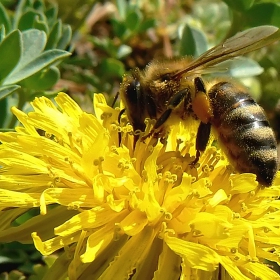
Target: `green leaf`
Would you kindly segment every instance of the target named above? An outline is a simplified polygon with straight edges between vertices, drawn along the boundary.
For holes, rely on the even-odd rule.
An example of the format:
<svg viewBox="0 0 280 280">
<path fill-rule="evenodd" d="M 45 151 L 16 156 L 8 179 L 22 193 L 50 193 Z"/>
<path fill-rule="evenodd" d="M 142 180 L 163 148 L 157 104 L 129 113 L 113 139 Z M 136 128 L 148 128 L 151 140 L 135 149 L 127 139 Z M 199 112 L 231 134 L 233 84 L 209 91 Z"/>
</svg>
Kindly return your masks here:
<svg viewBox="0 0 280 280">
<path fill-rule="evenodd" d="M 41 54 L 45 47 L 47 39 L 45 32 L 38 30 L 34 29 L 30 29 L 22 32 L 23 51 L 22 56 L 20 60 L 20 62 L 17 68 L 20 68 L 24 66 L 33 60 L 33 59 Z"/>
<path fill-rule="evenodd" d="M 36 11 L 39 11 L 43 13 L 45 9 L 45 7 L 44 2 L 40 0 L 36 0 L 35 2 L 34 0 L 33 7 Z"/>
<path fill-rule="evenodd" d="M 18 26 L 18 27 L 21 31 L 26 30 L 33 28 L 34 28 L 34 23 L 39 20 L 44 21 L 44 17 L 43 14 L 39 13 L 40 12 L 30 10 L 23 14 L 19 21 Z"/>
<path fill-rule="evenodd" d="M 0 27 L 0 45 L 1 43 L 5 37 L 5 27 L 6 26 L 2 25 Z"/>
<path fill-rule="evenodd" d="M 155 26 L 156 24 L 156 20 L 154 19 L 145 19 L 147 20 L 143 20 L 140 25 L 138 29 L 139 32 L 144 32 L 150 28 L 156 27 Z"/>
<path fill-rule="evenodd" d="M 115 19 L 111 19 L 112 25 L 113 27 L 113 31 L 116 37 L 118 37 L 122 40 L 127 36 L 129 29 L 128 31 L 127 27 L 124 22 L 119 21 Z"/>
<path fill-rule="evenodd" d="M 70 26 L 71 25 L 63 25 L 62 30 L 62 35 L 59 40 L 57 44 L 57 48 L 60 49 L 65 49 L 70 43 L 72 36 L 72 30 Z"/>
<path fill-rule="evenodd" d="M 17 106 L 18 104 L 18 95 L 16 94 L 10 94 L 8 98 L 4 98 L 0 100 L 0 127 L 3 128 L 7 129 L 8 128 L 14 128 L 14 126 L 10 126 L 12 119 L 15 118 L 10 109 L 13 106 Z"/>
<path fill-rule="evenodd" d="M 16 70 L 11 73 L 10 74 L 4 82 L 5 85 L 10 84 L 16 83 L 40 71 L 41 70 L 46 68 L 57 61 L 62 59 L 72 54 L 68 53 L 70 52 L 54 49 L 56 50 L 48 50 L 38 56 L 33 60 L 29 63 L 24 65 L 20 64 L 20 67 L 17 67 Z"/>
<path fill-rule="evenodd" d="M 117 77 L 122 77 L 125 72 L 125 69 L 123 63 L 116 59 L 112 58 L 106 58 L 108 59 L 103 59 L 100 65 L 100 70 L 102 74 L 107 76 L 105 77 L 114 77 L 119 76 Z"/>
<path fill-rule="evenodd" d="M 88 37 L 89 41 L 91 41 L 95 46 L 95 47 L 99 49 L 107 52 L 108 51 L 108 47 L 110 43 L 109 40 L 111 39 L 107 38 L 100 38 L 92 36 L 90 36 Z"/>
<path fill-rule="evenodd" d="M 37 29 L 43 31 L 47 34 L 49 33 L 49 28 L 46 22 L 41 20 L 38 16 L 37 16 L 34 21 L 33 25 L 34 29 Z"/>
<path fill-rule="evenodd" d="M 6 97 L 10 94 L 16 90 L 20 88 L 20 86 L 18 85 L 10 85 L 6 86 L 1 86 L 0 89 L 0 100 Z"/>
<path fill-rule="evenodd" d="M 6 98 L 2 98 L 4 99 L 0 99 L 0 126 L 1 128 L 5 126 L 5 122 L 7 121 L 8 105 L 7 102 L 8 104 L 8 99 Z"/>
<path fill-rule="evenodd" d="M 62 34 L 62 25 L 61 20 L 58 20 L 54 26 L 53 27 L 48 37 L 47 43 L 45 48 L 46 50 L 51 49 L 53 49 L 57 47 L 57 44 Z"/>
<path fill-rule="evenodd" d="M 222 76 L 228 76 L 237 78 L 250 77 L 258 75 L 262 73 L 263 69 L 256 61 L 246 57 L 236 57 L 236 58 L 221 63 L 217 65 L 218 70 L 219 69 L 226 69 L 226 71 L 221 72 L 217 75 Z"/>
<path fill-rule="evenodd" d="M 127 15 L 125 22 L 127 28 L 132 31 L 136 31 L 140 25 L 141 22 L 143 17 L 139 10 L 131 10 Z"/>
<path fill-rule="evenodd" d="M 280 6 L 279 4 L 271 3 L 259 3 L 261 4 L 254 5 L 246 14 L 246 20 L 249 25 L 252 26 L 267 25 L 265 24 L 273 25 L 279 27 L 280 27 Z"/>
<path fill-rule="evenodd" d="M 22 50 L 22 41 L 21 34 L 19 30 L 14 30 L 14 31 L 4 38 L 0 45 L 0 80 L 1 81 L 13 70 L 18 63 L 20 59 Z"/>
<path fill-rule="evenodd" d="M 31 76 L 23 80 L 20 84 L 22 87 L 38 91 L 43 90 L 47 90 L 49 89 L 56 84 L 60 77 L 60 73 L 57 67 L 53 66 L 50 67 L 39 72 L 38 72 Z"/>
<path fill-rule="evenodd" d="M 53 5 L 45 12 L 45 16 L 47 17 L 48 24 L 50 28 L 52 28 L 56 22 L 56 21 L 58 14 L 58 9 L 56 4 L 54 2 Z"/>
<path fill-rule="evenodd" d="M 180 43 L 180 48 L 179 52 L 181 56 L 183 56 L 187 55 L 194 56 L 196 52 L 196 48 L 194 36 L 192 30 L 190 26 L 186 24 L 184 28 L 183 27 L 182 37 Z"/>
<path fill-rule="evenodd" d="M 8 15 L 5 8 L 1 3 L 0 1 L 0 25 L 4 24 L 6 31 L 7 29 L 7 34 L 11 29 L 11 23 Z"/>
<path fill-rule="evenodd" d="M 16 8 L 15 13 L 13 17 L 14 21 L 13 19 L 13 27 L 14 29 L 18 28 L 18 24 L 22 15 L 24 12 L 27 6 L 28 8 L 29 4 L 29 1 L 27 0 L 20 0 Z"/>
<path fill-rule="evenodd" d="M 117 52 L 118 51 L 117 46 L 115 46 L 111 39 L 107 38 L 101 38 L 101 39 L 96 37 L 90 36 L 88 37 L 89 41 L 93 42 L 94 45 L 101 50 L 105 51 L 111 57 L 116 58 Z"/>
<path fill-rule="evenodd" d="M 183 56 L 187 55 L 196 57 L 203 53 L 207 50 L 207 41 L 205 35 L 199 30 L 189 26 L 187 23 L 183 29 L 182 36 L 180 43 L 180 49 L 179 51 L 181 56 Z"/>
<path fill-rule="evenodd" d="M 126 1 L 127 0 L 117 0 L 116 2 L 117 6 L 117 10 L 119 13 L 120 19 L 123 20 L 126 18 L 127 9 L 128 5 Z"/>
<path fill-rule="evenodd" d="M 252 7 L 255 1 L 256 0 L 223 0 L 229 7 L 239 12 L 248 10 L 251 6 Z"/>
</svg>

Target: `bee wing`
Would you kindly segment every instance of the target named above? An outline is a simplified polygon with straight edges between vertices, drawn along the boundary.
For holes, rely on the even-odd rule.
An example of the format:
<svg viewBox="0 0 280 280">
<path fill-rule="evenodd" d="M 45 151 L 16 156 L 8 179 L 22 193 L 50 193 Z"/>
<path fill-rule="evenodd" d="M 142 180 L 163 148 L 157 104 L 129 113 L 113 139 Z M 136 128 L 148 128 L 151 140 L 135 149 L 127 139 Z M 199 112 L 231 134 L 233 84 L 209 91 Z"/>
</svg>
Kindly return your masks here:
<svg viewBox="0 0 280 280">
<path fill-rule="evenodd" d="M 272 26 L 258 26 L 238 33 L 232 37 L 228 39 L 222 43 L 210 49 L 194 60 L 183 70 L 179 72 L 174 75 L 176 77 L 191 71 L 190 75 L 196 72 L 200 72 L 204 69 L 210 67 L 234 57 L 240 56 L 268 45 L 276 41 L 280 40 L 280 33 L 279 28 Z"/>
</svg>

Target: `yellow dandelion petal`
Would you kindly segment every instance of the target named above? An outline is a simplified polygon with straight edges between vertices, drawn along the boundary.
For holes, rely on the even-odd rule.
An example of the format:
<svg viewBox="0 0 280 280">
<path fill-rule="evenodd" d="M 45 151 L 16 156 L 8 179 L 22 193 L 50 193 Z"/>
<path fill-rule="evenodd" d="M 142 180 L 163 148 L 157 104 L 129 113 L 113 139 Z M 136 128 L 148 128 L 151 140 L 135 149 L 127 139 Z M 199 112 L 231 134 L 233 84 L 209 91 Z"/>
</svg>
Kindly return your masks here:
<svg viewBox="0 0 280 280">
<path fill-rule="evenodd" d="M 218 254 L 213 250 L 205 246 L 191 242 L 179 239 L 180 238 L 172 237 L 165 235 L 164 240 L 169 247 L 176 253 L 181 256 L 185 258 L 185 260 L 188 264 L 189 267 L 204 270 L 213 271 L 217 268 L 219 261 L 220 263 L 220 258 Z"/>
<path fill-rule="evenodd" d="M 23 153 L 19 151 L 15 151 L 8 148 L 5 151 L 1 150 L 0 153 L 0 163 L 2 163 L 7 171 L 5 174 L 14 174 L 28 172 L 34 172 L 34 174 L 39 174 L 48 172 L 47 164 L 43 161 L 40 159 L 34 157 L 34 156 Z M 26 166 L 26 169 L 22 170 L 22 166 Z M 4 172 L 4 169 L 0 170 Z M 24 171 L 27 170 L 29 171 Z"/>
<path fill-rule="evenodd" d="M 114 236 L 114 227 L 110 224 L 106 226 L 101 228 L 102 229 L 97 230 L 88 237 L 87 242 L 86 252 L 85 253 L 81 255 L 81 261 L 85 263 L 93 262 L 98 255 L 98 254 L 104 250 L 112 240 Z"/>
<path fill-rule="evenodd" d="M 232 175 L 231 179 L 233 182 L 233 186 L 231 190 L 232 193 L 235 193 L 235 191 L 238 193 L 247 193 L 251 191 L 255 190 L 258 184 L 256 180 L 255 181 L 256 177 L 254 174 L 245 173 L 245 174 Z"/>
<path fill-rule="evenodd" d="M 76 250 L 75 250 L 73 258 L 68 268 L 68 273 L 69 279 L 77 279 L 77 275 L 79 274 L 79 266 L 81 262 L 80 259 L 80 253 L 83 248 L 84 241 L 88 234 L 87 231 L 82 231 L 80 235 L 79 239 L 77 243 Z"/>
<path fill-rule="evenodd" d="M 149 221 L 153 221 L 159 217 L 162 213 L 160 205 L 157 200 L 155 196 L 155 191 L 159 190 L 158 189 L 158 186 L 156 168 L 156 160 L 159 153 L 161 149 L 161 145 L 158 145 L 153 151 L 146 161 L 146 163 L 142 174 L 143 178 L 142 191 L 144 193 L 144 197 L 142 202 L 143 203 L 139 204 L 140 210 L 145 211 L 148 219 Z"/>
<path fill-rule="evenodd" d="M 153 182 L 148 182 L 150 183 L 145 183 L 143 184 L 143 188 L 146 190 L 144 196 L 143 200 L 139 204 L 138 206 L 140 210 L 145 212 L 149 221 L 152 222 L 160 217 L 162 214 L 161 208 L 158 202 L 155 198 L 153 191 Z"/>
<path fill-rule="evenodd" d="M 106 100 L 103 94 L 95 94 L 93 100 L 94 110 L 96 117 L 100 120 L 102 119 L 102 115 L 104 112 L 104 108 L 108 108 Z"/>
<path fill-rule="evenodd" d="M 36 248 L 39 251 L 44 255 L 49 255 L 58 250 L 74 243 L 77 243 L 80 237 L 80 233 L 76 233 L 72 235 L 68 235 L 67 237 L 56 237 L 43 242 L 41 238 L 37 235 L 37 232 L 33 232 L 32 235 L 33 241 Z"/>
<path fill-rule="evenodd" d="M 90 210 L 86 210 L 76 215 L 63 224 L 56 228 L 55 227 L 55 231 L 56 235 L 62 236 L 66 236 L 70 234 L 72 234 L 80 230 L 90 228 L 97 228 L 111 221 L 115 221 L 116 218 L 120 215 L 124 215 L 124 213 L 117 213 L 113 212 L 109 209 L 105 209 L 101 207 L 97 207 Z"/>
<path fill-rule="evenodd" d="M 222 256 L 220 262 L 228 273 L 231 275 L 233 279 L 247 280 L 252 279 L 244 275 L 242 272 L 234 263 L 230 258 Z"/>
<path fill-rule="evenodd" d="M 15 207 L 25 207 L 29 208 L 36 207 L 40 206 L 40 194 L 35 194 L 15 192 L 3 189 L 0 189 L 0 197 L 1 195 L 0 206 L 2 208 L 7 208 L 12 206 Z M 10 204 L 12 200 L 13 204 Z"/>
<path fill-rule="evenodd" d="M 111 209 L 117 212 L 120 212 L 126 208 L 126 203 L 125 199 L 120 199 L 116 200 L 112 194 L 111 194 L 107 196 L 107 202 Z"/>
<path fill-rule="evenodd" d="M 148 223 L 147 217 L 141 212 L 137 210 L 135 210 L 133 211 L 123 219 L 119 225 L 122 230 L 127 234 L 130 236 L 133 236 L 141 232 Z"/>
<path fill-rule="evenodd" d="M 243 268 L 242 271 L 244 271 L 244 274 L 248 274 L 249 277 L 251 277 L 255 275 L 258 275 L 259 279 L 266 280 L 276 279 L 280 279 L 279 274 L 271 269 L 267 265 L 258 263 L 250 262 L 251 263 L 246 263 Z"/>
<path fill-rule="evenodd" d="M 184 202 L 191 193 L 192 195 L 192 188 L 191 190 L 192 184 L 192 177 L 188 175 L 184 175 L 182 179 L 182 184 L 175 188 L 173 188 L 168 192 L 168 196 L 166 196 L 165 201 L 164 199 L 163 206 L 170 212 L 172 212 Z"/>
<path fill-rule="evenodd" d="M 48 210 L 47 214 L 42 216 L 36 216 L 31 218 L 26 222 L 15 227 L 16 226 L 9 227 L 10 221 L 20 216 L 26 212 L 26 208 L 19 208 L 7 210 L 2 213 L 0 213 L 1 223 L 0 238 L 2 242 L 9 242 L 16 241 L 24 243 L 28 243 L 32 242 L 31 233 L 37 231 L 38 235 L 43 239 L 46 240 L 52 236 L 55 227 L 61 224 L 67 220 L 74 215 L 75 211 L 66 209 L 58 206 Z"/>
<path fill-rule="evenodd" d="M 17 131 L 19 132 L 28 134 L 33 135 L 39 135 L 39 133 L 37 132 L 35 127 L 28 122 L 29 120 L 28 116 L 23 112 L 19 110 L 15 107 L 12 107 L 11 110 L 12 112 L 17 118 L 24 127 L 26 129 L 24 129 L 21 127 L 16 128 Z M 13 133 L 15 134 L 11 134 L 7 135 L 8 137 L 11 135 L 17 136 L 17 134 Z M 4 141 L 5 134 L 3 134 L 3 139 Z M 2 142 L 2 139 L 1 140 Z"/>
<path fill-rule="evenodd" d="M 203 237 L 210 238 L 223 238 L 227 235 L 228 229 L 232 227 L 232 225 L 226 220 L 216 216 L 215 213 L 213 214 L 205 212 L 201 212 L 196 214 L 195 218 L 191 221 L 190 225 L 193 231 L 196 231 L 196 234 L 202 235 Z"/>
<path fill-rule="evenodd" d="M 132 275 L 134 270 L 136 270 L 138 275 L 139 274 L 138 270 L 140 270 L 143 261 L 147 256 L 150 252 L 151 247 L 153 243 L 156 233 L 152 228 L 146 228 L 137 235 L 132 237 L 127 241 L 113 261 L 110 264 L 110 265 L 100 277 L 99 280 L 116 279 L 127 279 L 131 275 Z"/>
<path fill-rule="evenodd" d="M 155 272 L 154 277 L 153 279 L 158 280 L 160 280 L 179 279 L 181 272 L 180 266 L 182 261 L 181 262 L 181 257 L 172 250 L 169 247 L 165 242 L 163 245 L 162 251 L 158 259 L 158 268 Z"/>
<path fill-rule="evenodd" d="M 71 119 L 77 119 L 77 121 L 83 112 L 82 110 L 75 101 L 70 98 L 66 95 L 62 93 L 59 93 L 55 99 L 55 100 L 57 104 L 61 109 L 63 113 L 69 116 L 71 116 Z M 41 102 L 37 105 L 40 106 Z"/>
<path fill-rule="evenodd" d="M 223 189 L 218 190 L 215 194 L 214 194 L 212 198 L 210 198 L 208 202 L 209 204 L 209 206 L 213 207 L 217 206 L 221 203 L 227 200 L 228 198 L 227 194 L 226 193 Z"/>
</svg>

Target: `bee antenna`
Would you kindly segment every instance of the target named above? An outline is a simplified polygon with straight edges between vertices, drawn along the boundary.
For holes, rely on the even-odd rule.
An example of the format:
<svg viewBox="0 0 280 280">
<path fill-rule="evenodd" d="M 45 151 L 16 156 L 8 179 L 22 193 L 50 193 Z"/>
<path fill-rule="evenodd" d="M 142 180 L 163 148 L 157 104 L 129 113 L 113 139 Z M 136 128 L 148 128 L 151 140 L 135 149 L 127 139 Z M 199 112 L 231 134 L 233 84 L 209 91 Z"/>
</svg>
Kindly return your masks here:
<svg viewBox="0 0 280 280">
<path fill-rule="evenodd" d="M 119 112 L 118 119 L 118 123 L 120 124 L 121 117 L 125 111 L 126 109 L 125 108 L 123 109 Z M 122 136 L 121 132 L 118 132 L 118 137 L 119 147 L 121 143 Z"/>
<path fill-rule="evenodd" d="M 123 109 L 119 112 L 118 119 L 119 124 L 120 122 L 121 116 L 123 115 L 126 109 L 125 107 L 124 109 Z"/>
<path fill-rule="evenodd" d="M 120 91 L 118 91 L 115 96 L 111 106 L 113 109 L 115 105 L 120 93 L 118 92 Z"/>
</svg>

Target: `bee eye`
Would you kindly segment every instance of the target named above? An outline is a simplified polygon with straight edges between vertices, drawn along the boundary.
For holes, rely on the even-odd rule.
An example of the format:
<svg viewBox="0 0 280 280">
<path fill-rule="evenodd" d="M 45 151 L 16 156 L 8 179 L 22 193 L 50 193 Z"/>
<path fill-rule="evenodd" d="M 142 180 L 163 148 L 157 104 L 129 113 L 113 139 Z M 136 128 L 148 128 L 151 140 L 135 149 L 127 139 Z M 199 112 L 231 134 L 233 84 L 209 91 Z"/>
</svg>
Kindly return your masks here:
<svg viewBox="0 0 280 280">
<path fill-rule="evenodd" d="M 127 87 L 126 92 L 126 96 L 130 104 L 131 103 L 135 104 L 139 103 L 140 97 L 141 99 L 141 95 L 140 82 L 137 80 L 133 80 Z"/>
<path fill-rule="evenodd" d="M 160 77 L 160 78 L 162 82 L 171 80 L 172 76 L 171 77 L 171 73 L 167 73 L 163 75 Z"/>
</svg>

